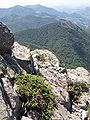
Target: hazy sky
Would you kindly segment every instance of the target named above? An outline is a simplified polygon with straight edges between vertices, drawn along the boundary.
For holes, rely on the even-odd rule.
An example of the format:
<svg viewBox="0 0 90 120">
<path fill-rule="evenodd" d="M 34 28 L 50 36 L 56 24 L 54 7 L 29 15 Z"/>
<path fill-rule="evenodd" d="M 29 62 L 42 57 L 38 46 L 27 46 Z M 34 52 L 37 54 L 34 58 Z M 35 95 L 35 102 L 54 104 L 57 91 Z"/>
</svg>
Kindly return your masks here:
<svg viewBox="0 0 90 120">
<path fill-rule="evenodd" d="M 49 7 L 56 6 L 90 6 L 90 0 L 0 0 L 0 7 L 4 8 L 2 7 L 6 8 L 4 7 L 10 7 L 16 5 L 27 5 L 40 4 L 46 6 L 51 6 Z"/>
</svg>

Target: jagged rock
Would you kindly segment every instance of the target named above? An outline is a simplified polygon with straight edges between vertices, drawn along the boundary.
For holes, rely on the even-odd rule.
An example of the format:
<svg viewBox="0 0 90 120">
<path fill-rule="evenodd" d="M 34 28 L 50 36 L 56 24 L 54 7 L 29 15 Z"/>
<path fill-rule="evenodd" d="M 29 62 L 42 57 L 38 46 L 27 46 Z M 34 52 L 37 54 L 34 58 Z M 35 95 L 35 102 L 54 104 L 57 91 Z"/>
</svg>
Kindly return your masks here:
<svg viewBox="0 0 90 120">
<path fill-rule="evenodd" d="M 10 68 L 16 73 L 20 74 L 22 72 L 22 68 L 21 68 L 16 60 L 9 54 L 5 53 L 4 55 L 3 53 L 3 58 L 4 58 L 6 62 L 9 67 Z"/>
<path fill-rule="evenodd" d="M 33 51 L 31 51 L 32 56 L 34 59 L 34 61 L 36 57 L 38 59 L 40 63 L 45 63 L 43 65 L 47 67 L 52 65 L 53 67 L 56 66 L 54 67 L 59 67 L 59 61 L 55 55 L 51 52 L 45 49 L 45 50 L 40 49 L 42 50 L 37 49 Z"/>
<path fill-rule="evenodd" d="M 37 69 L 36 71 L 37 68 L 38 70 L 36 63 L 34 66 L 34 62 L 30 52 L 30 49 L 26 48 L 28 47 L 23 46 L 16 42 L 14 42 L 13 49 L 12 48 L 12 53 L 15 59 L 19 65 L 22 69 L 22 72 L 24 69 L 27 73 L 36 74 Z"/>
<path fill-rule="evenodd" d="M 7 67 L 6 71 L 7 69 L 7 77 L 10 78 L 10 79 L 15 77 L 15 73 L 14 70 L 9 67 Z"/>
<path fill-rule="evenodd" d="M 11 84 L 9 80 L 10 79 L 5 78 L 1 78 L 0 81 L 1 86 L 0 93 L 2 94 L 1 97 L 1 101 L 0 105 L 3 106 L 1 105 L 5 106 L 6 109 L 3 111 L 6 113 L 5 116 L 2 117 L 6 117 L 10 120 L 14 120 L 15 118 L 14 114 L 14 110 L 16 105 L 15 98 L 15 94 Z M 3 101 L 5 102 L 2 102 Z"/>
<path fill-rule="evenodd" d="M 0 22 L 0 53 L 3 54 L 4 52 L 8 53 L 6 52 L 10 52 L 11 49 L 14 42 L 14 36 L 13 35 L 7 27 L 6 25 Z"/>
<path fill-rule="evenodd" d="M 90 74 L 87 70 L 82 67 L 78 67 L 75 69 L 69 69 L 67 70 L 69 78 L 71 78 L 75 83 L 75 81 L 78 82 L 84 82 L 88 84 L 90 84 Z"/>
<path fill-rule="evenodd" d="M 12 79 L 10 78 L 14 77 L 15 72 L 10 68 L 9 67 L 3 57 L 0 56 L 0 69 L 2 70 L 2 74 L 0 74 L 0 119 L 11 120 L 17 120 L 15 119 L 21 115 L 18 116 L 19 111 L 18 113 L 19 109 L 20 111 L 19 107 L 20 109 L 19 105 L 20 107 L 20 102 L 18 97 L 13 87 L 13 84 L 14 86 Z M 19 101 L 19 104 L 16 103 L 18 103 Z"/>
<path fill-rule="evenodd" d="M 31 52 L 34 62 L 39 66 L 39 70 L 40 72 L 46 80 L 46 82 L 48 82 L 53 88 L 53 92 L 56 93 L 57 91 L 57 94 L 61 92 L 62 91 L 63 91 L 61 87 L 60 89 L 60 86 L 64 87 L 64 89 L 66 88 L 67 90 L 67 81 L 65 76 L 63 76 L 63 73 L 61 76 L 61 70 L 60 68 L 59 73 L 57 69 L 59 68 L 59 62 L 55 55 L 53 55 L 50 51 L 46 50 L 39 50 L 35 49 L 37 50 L 31 51 Z M 43 56 L 41 55 L 45 56 L 44 61 L 39 60 L 38 61 L 37 56 Z M 66 94 L 65 95 L 66 97 Z"/>
<path fill-rule="evenodd" d="M 18 42 L 14 42 L 12 51 L 13 57 L 14 55 L 17 59 L 24 60 L 30 60 L 30 49 L 29 49 L 26 47 L 19 44 Z"/>
</svg>

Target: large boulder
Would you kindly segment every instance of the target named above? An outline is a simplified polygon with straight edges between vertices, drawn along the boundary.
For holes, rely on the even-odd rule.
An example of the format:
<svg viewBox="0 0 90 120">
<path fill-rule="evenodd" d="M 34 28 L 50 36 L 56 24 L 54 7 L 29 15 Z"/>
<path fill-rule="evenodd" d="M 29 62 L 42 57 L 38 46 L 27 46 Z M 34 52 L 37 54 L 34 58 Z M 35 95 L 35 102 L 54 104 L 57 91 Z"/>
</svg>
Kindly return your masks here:
<svg viewBox="0 0 90 120">
<path fill-rule="evenodd" d="M 36 62 L 37 59 L 41 65 L 42 63 L 42 67 L 43 66 L 49 67 L 47 66 L 59 67 L 59 61 L 55 55 L 51 52 L 45 49 L 36 49 L 33 51 L 31 51 L 31 54 L 33 58 Z"/>
<path fill-rule="evenodd" d="M 30 49 L 29 49 L 26 47 L 21 45 L 17 42 L 14 42 L 12 51 L 13 55 L 14 56 L 18 59 L 23 60 L 30 60 Z"/>
<path fill-rule="evenodd" d="M 34 67 L 34 62 L 30 52 L 30 49 L 26 47 L 21 45 L 17 42 L 14 42 L 13 48 L 12 51 L 12 57 L 13 55 L 15 59 L 21 68 L 27 72 L 27 73 L 36 74 L 36 69 Z"/>
<path fill-rule="evenodd" d="M 0 53 L 3 54 L 5 52 L 9 52 L 10 51 L 12 46 L 14 42 L 14 37 L 12 33 L 10 31 L 6 25 L 0 22 Z"/>
</svg>

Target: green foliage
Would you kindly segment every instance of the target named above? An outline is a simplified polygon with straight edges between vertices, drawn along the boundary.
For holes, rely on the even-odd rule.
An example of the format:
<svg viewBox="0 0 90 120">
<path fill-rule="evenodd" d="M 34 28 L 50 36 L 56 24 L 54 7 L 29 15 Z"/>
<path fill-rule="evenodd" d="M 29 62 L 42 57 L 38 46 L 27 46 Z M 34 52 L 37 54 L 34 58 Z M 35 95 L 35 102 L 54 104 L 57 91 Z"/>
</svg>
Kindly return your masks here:
<svg viewBox="0 0 90 120">
<path fill-rule="evenodd" d="M 82 82 L 75 82 L 75 84 L 72 80 L 68 80 L 67 85 L 68 83 L 68 92 L 70 95 L 71 99 L 75 101 L 79 99 L 82 94 L 82 92 L 88 92 L 89 90 L 88 85 L 86 83 Z"/>
<path fill-rule="evenodd" d="M 66 28 L 59 23 L 60 22 L 55 22 L 57 23 L 52 23 L 36 29 L 30 29 L 15 33 L 15 37 L 20 43 L 29 47 L 30 47 L 30 49 L 40 48 L 44 48 L 49 50 L 53 52 L 59 59 L 59 60 L 64 62 L 67 67 L 72 68 L 74 68 L 78 66 L 82 66 L 86 68 L 90 69 L 90 42 L 89 40 L 90 38 L 86 32 L 78 27 L 73 29 L 72 30 L 72 26 L 68 28 Z"/>
<path fill-rule="evenodd" d="M 41 118 L 45 120 L 49 120 L 49 119 L 51 116 L 53 109 L 55 105 L 55 97 L 51 90 L 50 86 L 46 84 L 42 78 L 43 77 L 28 74 L 26 75 L 17 75 L 15 79 L 16 79 L 16 83 L 17 87 L 16 91 L 21 98 L 22 98 L 22 102 L 23 102 L 27 110 L 37 110 L 35 111 L 39 112 Z"/>
</svg>

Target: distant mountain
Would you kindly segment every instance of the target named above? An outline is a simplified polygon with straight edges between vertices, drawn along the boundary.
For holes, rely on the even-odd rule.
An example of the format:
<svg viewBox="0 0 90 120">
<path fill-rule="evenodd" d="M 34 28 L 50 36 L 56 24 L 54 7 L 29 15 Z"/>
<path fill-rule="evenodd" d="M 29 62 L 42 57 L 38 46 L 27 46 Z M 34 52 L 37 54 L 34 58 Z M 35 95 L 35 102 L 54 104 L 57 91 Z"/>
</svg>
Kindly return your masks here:
<svg viewBox="0 0 90 120">
<path fill-rule="evenodd" d="M 30 9 L 30 6 L 23 6 L 25 7 L 21 6 L 18 5 L 10 8 L 4 8 L 2 9 L 1 7 L 0 12 L 0 21 L 4 22 L 5 23 L 9 26 L 12 31 L 17 31 L 18 29 L 18 31 L 34 27 L 36 27 L 50 23 L 54 22 L 56 21 L 58 17 L 57 15 L 59 15 L 59 12 L 51 8 L 43 7 L 45 6 L 37 5 L 37 10 L 33 9 L 35 8 L 32 8 L 36 6 L 31 7 Z M 39 13 L 38 10 L 41 10 Z M 40 9 L 42 8 L 43 10 Z M 27 25 L 28 23 L 28 27 Z"/>
<path fill-rule="evenodd" d="M 90 7 L 84 7 L 84 8 L 77 11 L 75 12 L 78 12 L 82 15 L 87 17 L 88 15 L 90 18 Z"/>
<path fill-rule="evenodd" d="M 83 9 L 82 10 L 80 9 L 75 11 L 75 10 L 72 12 L 68 12 L 68 14 L 65 10 L 65 12 L 61 12 L 56 10 L 52 8 L 50 8 L 40 5 L 34 5 L 22 6 L 18 5 L 10 8 L 0 8 L 0 21 L 3 22 L 8 25 L 9 28 L 14 32 L 28 29 L 33 28 L 39 27 L 44 25 L 47 24 L 57 21 L 60 19 L 65 18 L 63 19 L 71 20 L 73 22 L 77 23 L 80 27 L 85 28 L 90 27 L 90 20 L 89 11 L 88 13 L 89 8 Z M 86 16 L 87 15 L 89 16 Z"/>
<path fill-rule="evenodd" d="M 69 15 L 70 20 L 74 21 L 73 20 L 75 21 L 73 22 L 79 23 L 77 24 L 84 28 L 90 28 L 90 4 L 89 7 L 84 7 L 80 6 L 82 7 L 78 7 L 71 9 L 73 8 L 62 8 L 61 10 L 61 7 L 56 8 L 61 12 L 61 11 L 64 12 L 68 12 L 66 13 L 71 14 L 71 19 Z M 74 15 L 74 19 L 73 17 Z M 78 16 L 78 20 L 77 18 Z M 73 14 L 73 15 L 72 16 L 72 14 Z M 77 14 L 79 15 L 76 15 Z"/>
<path fill-rule="evenodd" d="M 31 48 L 31 49 L 38 48 L 46 48 L 53 52 L 54 53 L 58 56 L 59 60 L 62 60 L 66 65 L 68 67 L 83 66 L 89 69 L 90 69 L 90 39 L 87 33 L 78 26 L 75 24 L 69 21 L 67 21 L 63 19 L 62 19 L 58 22 L 49 24 L 39 28 L 35 29 L 30 29 L 15 33 L 15 36 L 16 40 L 25 45 Z"/>
<path fill-rule="evenodd" d="M 39 4 L 37 5 L 28 5 L 24 7 L 29 8 L 30 8 L 34 10 L 35 12 L 36 10 L 36 13 L 42 14 L 48 16 L 56 16 L 56 17 L 60 16 L 60 12 L 52 8 L 50 8 L 43 6 Z"/>
<path fill-rule="evenodd" d="M 19 18 L 15 20 L 8 22 L 7 21 L 7 25 L 11 28 L 10 29 L 14 31 L 19 31 L 32 28 L 36 28 L 46 24 L 52 23 L 58 20 L 55 19 L 50 17 L 46 17 L 37 15 L 28 15 L 26 16 L 25 16 L 21 18 Z"/>
<path fill-rule="evenodd" d="M 16 5 L 18 6 L 16 6 L 9 8 L 0 8 L 0 18 L 7 17 L 11 17 L 12 15 L 12 18 L 14 14 L 15 15 L 18 17 L 22 17 L 30 14 L 34 14 L 36 12 L 34 10 L 30 8 L 26 8 L 22 6 Z"/>
</svg>

